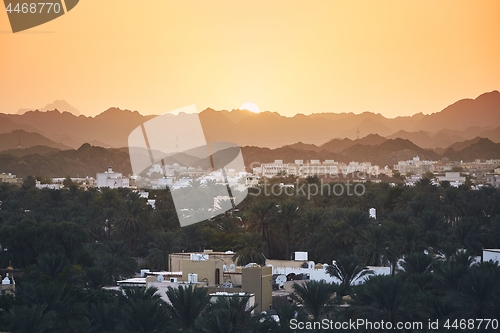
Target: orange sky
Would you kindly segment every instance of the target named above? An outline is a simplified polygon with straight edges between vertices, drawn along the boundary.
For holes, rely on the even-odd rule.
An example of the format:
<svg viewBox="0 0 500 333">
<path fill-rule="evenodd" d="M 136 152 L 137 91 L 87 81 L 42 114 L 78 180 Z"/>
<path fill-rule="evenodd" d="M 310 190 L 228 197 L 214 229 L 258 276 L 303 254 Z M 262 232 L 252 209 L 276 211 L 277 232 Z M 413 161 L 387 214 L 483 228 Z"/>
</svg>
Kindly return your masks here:
<svg viewBox="0 0 500 333">
<path fill-rule="evenodd" d="M 476 97 L 483 92 L 500 89 L 500 0 L 387 1 L 383 0 L 360 1 L 314 0 L 156 0 L 142 1 L 120 0 L 82 0 L 71 12 L 51 22 L 24 32 L 12 34 L 5 11 L 0 12 L 0 112 L 11 113 L 21 108 L 40 108 L 57 99 L 64 99 L 86 115 L 95 115 L 112 106 L 137 110 L 144 114 L 161 113 L 190 104 L 196 104 L 198 108 L 235 109 L 245 102 L 254 102 L 263 110 L 277 111 L 289 117 L 297 113 L 328 112 L 377 112 L 389 117 L 436 112 L 459 99 Z"/>
</svg>

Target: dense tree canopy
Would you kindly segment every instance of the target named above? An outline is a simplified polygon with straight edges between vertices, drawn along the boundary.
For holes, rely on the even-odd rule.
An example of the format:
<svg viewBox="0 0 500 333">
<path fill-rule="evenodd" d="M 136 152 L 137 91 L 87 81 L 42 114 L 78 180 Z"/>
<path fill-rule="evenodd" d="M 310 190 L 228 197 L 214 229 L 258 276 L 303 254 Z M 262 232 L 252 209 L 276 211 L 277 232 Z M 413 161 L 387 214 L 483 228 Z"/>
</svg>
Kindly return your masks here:
<svg viewBox="0 0 500 333">
<path fill-rule="evenodd" d="M 151 269 L 168 270 L 168 254 L 177 251 L 201 251 L 208 248 L 218 251 L 233 250 L 238 264 L 263 263 L 265 259 L 289 259 L 294 251 L 308 251 L 310 260 L 331 265 L 333 259 L 338 261 L 328 269 L 344 283 L 319 291 L 323 286 L 297 286 L 297 301 L 302 307 L 286 307 L 279 311 L 283 318 L 290 318 L 290 311 L 319 318 L 341 300 L 333 292 L 353 297 L 347 311 L 334 311 L 330 317 L 340 321 L 349 318 L 386 318 L 391 321 L 433 318 L 500 318 L 499 267 L 487 263 L 471 265 L 473 257 L 481 255 L 482 248 L 500 248 L 500 191 L 492 188 L 473 190 L 468 187 L 435 186 L 425 180 L 413 187 L 365 182 L 363 195 L 335 195 L 333 190 L 310 196 L 296 191 L 267 195 L 254 189 L 238 208 L 209 220 L 184 228 L 180 228 L 169 191 L 151 191 L 148 198 L 156 200 L 156 210 L 146 200 L 128 189 L 82 189 L 73 184 L 62 190 L 37 189 L 29 176 L 21 187 L 0 183 L 0 267 L 13 266 L 24 270 L 24 276 L 15 280 L 18 288 L 16 298 L 0 297 L 0 329 L 15 332 L 151 332 L 198 331 L 205 322 L 204 331 L 225 329 L 211 313 L 219 313 L 251 330 L 278 330 L 264 318 L 256 323 L 247 317 L 246 309 L 236 299 L 231 302 L 243 309 L 235 314 L 225 303 L 210 307 L 203 302 L 195 315 L 165 305 L 153 297 L 143 298 L 131 293 L 124 296 L 101 290 L 102 286 L 115 284 L 117 280 L 131 276 L 138 271 L 138 260 L 144 260 Z M 370 277 L 362 287 L 351 282 L 368 265 L 392 266 L 393 275 Z M 145 323 L 132 315 L 149 311 L 155 322 Z M 303 182 L 309 186 L 317 185 L 319 179 L 308 179 Z M 376 208 L 377 218 L 369 218 L 368 208 Z M 312 292 L 324 294 L 318 305 Z M 338 184 L 321 184 L 331 189 Z M 192 293 L 185 297 L 201 297 Z"/>
</svg>

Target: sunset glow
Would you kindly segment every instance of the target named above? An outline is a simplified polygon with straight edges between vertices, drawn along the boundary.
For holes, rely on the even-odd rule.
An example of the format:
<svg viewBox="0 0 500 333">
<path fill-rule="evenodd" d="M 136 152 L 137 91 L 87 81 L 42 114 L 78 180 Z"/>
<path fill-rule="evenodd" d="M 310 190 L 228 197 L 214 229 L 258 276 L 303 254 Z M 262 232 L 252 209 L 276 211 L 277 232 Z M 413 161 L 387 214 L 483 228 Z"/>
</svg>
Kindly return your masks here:
<svg viewBox="0 0 500 333">
<path fill-rule="evenodd" d="M 143 114 L 159 114 L 187 105 L 195 104 L 201 109 L 230 110 L 247 99 L 248 93 L 268 110 L 289 116 L 322 112 L 375 112 L 389 117 L 438 112 L 460 98 L 474 98 L 482 93 L 500 89 L 500 19 L 500 2 L 495 0 L 476 1 L 453 0 L 412 2 L 391 0 L 377 1 L 302 1 L 274 0 L 239 1 L 229 0 L 154 1 L 145 5 L 135 2 L 86 0 L 62 17 L 35 28 L 15 34 L 11 32 L 6 12 L 0 11 L 0 112 L 14 113 L 21 108 L 39 108 L 62 98 L 86 115 L 97 115 L 112 106 L 136 110 Z"/>
<path fill-rule="evenodd" d="M 239 110 L 246 110 L 250 111 L 254 113 L 260 113 L 260 109 L 256 104 L 251 102 L 247 102 L 240 106 Z"/>
</svg>

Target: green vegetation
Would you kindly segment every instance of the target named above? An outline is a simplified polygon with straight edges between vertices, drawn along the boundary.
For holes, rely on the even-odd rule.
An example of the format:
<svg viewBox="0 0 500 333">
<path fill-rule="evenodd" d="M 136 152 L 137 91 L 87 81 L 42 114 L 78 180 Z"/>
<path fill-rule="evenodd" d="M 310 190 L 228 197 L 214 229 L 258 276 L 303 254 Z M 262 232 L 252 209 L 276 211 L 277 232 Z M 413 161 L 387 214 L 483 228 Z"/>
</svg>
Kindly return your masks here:
<svg viewBox="0 0 500 333">
<path fill-rule="evenodd" d="M 387 184 L 367 183 L 364 196 L 317 195 L 308 200 L 305 195 L 283 196 L 249 196 L 236 211 L 180 229 L 169 191 L 151 191 L 150 198 L 156 200 L 156 209 L 151 208 L 145 199 L 127 189 L 82 189 L 72 185 L 66 190 L 35 189 L 32 176 L 20 187 L 0 183 L 0 267 L 13 266 L 24 270 L 24 277 L 16 277 L 16 298 L 6 295 L 0 296 L 0 331 L 23 332 L 290 332 L 289 320 L 293 318 L 306 320 L 327 318 L 336 321 L 361 318 L 394 322 L 439 319 L 442 324 L 448 319 L 500 318 L 500 268 L 490 263 L 471 264 L 471 257 L 481 255 L 482 248 L 500 248 L 500 191 L 487 187 L 475 192 L 469 188 L 435 187 L 425 178 L 414 187 L 392 187 Z M 129 277 L 139 270 L 138 261 L 144 260 L 149 269 L 168 270 L 168 254 L 177 251 L 201 251 L 205 248 L 221 251 L 234 250 L 237 263 L 264 262 L 265 258 L 289 259 L 293 251 L 308 251 L 310 260 L 320 263 L 337 263 L 328 267 L 328 272 L 341 280 L 340 286 L 312 281 L 296 285 L 294 298 L 299 306 L 292 304 L 279 309 L 281 327 L 265 315 L 252 316 L 244 297 L 208 304 L 206 292 L 190 288 L 169 291 L 173 304 L 167 305 L 151 290 L 127 290 L 124 294 L 103 290 L 102 286 L 113 285 L 120 279 Z M 385 265 L 393 267 L 393 274 L 386 276 L 371 276 L 363 286 L 356 283 L 367 265 Z M 377 208 L 377 220 L 369 218 L 367 210 L 372 207 Z M 336 306 L 350 298 L 350 306 L 343 311 Z"/>
</svg>

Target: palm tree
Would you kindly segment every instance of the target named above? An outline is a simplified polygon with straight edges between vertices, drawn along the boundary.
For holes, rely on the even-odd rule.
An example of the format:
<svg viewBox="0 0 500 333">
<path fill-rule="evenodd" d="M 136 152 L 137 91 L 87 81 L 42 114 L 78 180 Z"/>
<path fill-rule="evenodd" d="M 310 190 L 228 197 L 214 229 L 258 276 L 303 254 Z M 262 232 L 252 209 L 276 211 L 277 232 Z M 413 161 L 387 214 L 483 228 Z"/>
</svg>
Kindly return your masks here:
<svg viewBox="0 0 500 333">
<path fill-rule="evenodd" d="M 97 266 L 92 266 L 94 267 L 86 268 L 85 271 L 85 276 L 86 286 L 93 290 L 98 290 L 105 286 L 108 281 L 108 275 L 109 275 L 106 271 L 106 270 L 101 267 Z"/>
<path fill-rule="evenodd" d="M 162 270 L 168 270 L 168 258 L 169 254 L 174 252 L 177 248 L 177 244 L 174 235 L 175 234 L 162 232 L 154 235 L 154 241 L 148 244 L 149 252 L 147 259 L 148 263 L 155 269 Z"/>
<path fill-rule="evenodd" d="M 199 319 L 196 326 L 199 332 L 208 333 L 242 333 L 275 332 L 277 328 L 276 323 L 268 318 L 264 315 L 251 315 L 257 305 L 250 306 L 248 295 L 234 295 L 231 297 L 219 297 L 216 302 L 210 305 L 205 315 Z"/>
<path fill-rule="evenodd" d="M 210 297 L 207 292 L 206 288 L 193 287 L 192 284 L 188 286 L 180 286 L 175 289 L 169 286 L 166 293 L 171 304 L 168 306 L 172 314 L 172 317 L 180 328 L 182 332 L 190 332 L 194 327 L 195 322 L 205 309 L 210 301 Z"/>
<path fill-rule="evenodd" d="M 13 306 L 8 313 L 4 317 L 9 329 L 16 333 L 40 333 L 51 332 L 51 328 L 53 327 L 56 315 L 55 312 L 51 311 L 46 312 L 47 305 L 43 304 L 34 304 L 30 305 Z"/>
<path fill-rule="evenodd" d="M 333 296 L 336 291 L 335 285 L 323 281 L 307 280 L 303 284 L 293 283 L 294 294 L 290 297 L 298 303 L 303 305 L 304 309 L 313 317 L 313 320 L 317 321 L 321 319 L 322 315 L 324 314 L 325 308 L 330 306 L 334 303 Z"/>
<path fill-rule="evenodd" d="M 327 273 L 331 276 L 337 278 L 340 282 L 340 286 L 337 295 L 339 298 L 345 295 L 350 293 L 352 290 L 352 285 L 357 281 L 369 275 L 374 274 L 373 270 L 370 270 L 365 266 L 360 258 L 354 255 L 342 255 L 335 261 L 333 265 L 329 265 L 326 269 Z"/>
<path fill-rule="evenodd" d="M 350 310 L 355 314 L 356 318 L 388 322 L 392 323 L 394 328 L 397 322 L 406 322 L 422 320 L 428 316 L 426 309 L 422 307 L 414 287 L 399 276 L 385 275 L 375 275 L 369 277 L 366 283 L 358 287 L 356 292 L 353 296 L 353 302 Z"/>
<path fill-rule="evenodd" d="M 282 204 L 277 206 L 280 215 L 282 223 L 283 221 L 286 236 L 285 251 L 285 259 L 291 259 L 290 246 L 290 234 L 294 219 L 297 217 L 299 208 L 294 201 L 287 201 Z"/>
<path fill-rule="evenodd" d="M 379 266 L 387 262 L 386 256 L 388 252 L 389 242 L 387 232 L 385 227 L 379 226 L 369 226 L 362 234 L 361 241 L 359 241 L 355 248 L 355 252 L 359 255 L 361 259 L 369 265 Z"/>
<path fill-rule="evenodd" d="M 262 264 L 265 262 L 265 258 L 262 253 L 262 242 L 259 234 L 255 233 L 244 233 L 240 235 L 241 240 L 239 244 L 236 248 L 236 252 L 232 259 L 236 263 L 241 266 L 245 265 L 249 263 L 255 263 Z"/>
<path fill-rule="evenodd" d="M 474 253 L 479 254 L 481 251 L 483 243 L 483 239 L 484 233 L 479 224 L 474 218 L 468 217 L 464 217 L 458 221 L 453 229 L 453 237 L 455 241 L 465 248 Z"/>
<path fill-rule="evenodd" d="M 261 238 L 265 245 L 266 245 L 265 250 L 267 255 L 269 256 L 272 247 L 273 235 L 273 231 L 271 228 L 272 213 L 276 205 L 272 202 L 263 200 L 254 204 L 250 207 L 251 217 L 249 224 L 249 231 L 258 232 L 261 234 Z"/>
<path fill-rule="evenodd" d="M 339 232 L 337 236 L 340 242 L 346 245 L 354 245 L 358 240 L 362 232 L 368 224 L 369 218 L 368 214 L 362 211 L 354 209 L 349 209 L 346 213 L 343 219 L 339 225 Z"/>
<path fill-rule="evenodd" d="M 497 265 L 490 263 L 484 263 L 475 267 L 473 266 L 465 276 L 458 282 L 458 291 L 452 292 L 446 300 L 455 310 L 453 318 L 468 319 L 498 318 L 500 302 L 500 269 Z"/>
<path fill-rule="evenodd" d="M 23 283 L 21 287 L 17 290 L 20 299 L 24 300 L 25 304 L 36 304 L 45 306 L 43 313 L 53 313 L 53 331 L 61 331 L 64 329 L 75 329 L 82 324 L 83 310 L 76 298 L 76 294 L 68 287 L 64 285 L 53 283 L 46 284 L 37 282 L 38 283 Z M 33 313 L 33 315 L 36 309 L 32 308 Z"/>
<path fill-rule="evenodd" d="M 419 252 L 417 253 L 411 253 L 406 255 L 401 265 L 404 271 L 402 275 L 410 281 L 414 283 L 422 290 L 426 290 L 430 289 L 431 283 L 434 278 L 434 276 L 431 272 L 433 268 L 434 264 L 433 258 L 423 253 Z"/>
<path fill-rule="evenodd" d="M 45 253 L 37 257 L 37 263 L 36 268 L 40 273 L 49 278 L 54 279 L 61 273 L 65 266 L 69 264 L 69 262 L 65 255 L 61 254 L 54 255 Z"/>
<path fill-rule="evenodd" d="M 132 252 L 134 249 L 134 239 L 142 233 L 145 229 L 145 221 L 143 212 L 143 208 L 140 202 L 126 201 L 124 204 L 122 212 L 122 217 L 118 221 L 117 226 L 120 231 L 124 234 L 126 238 L 129 242 L 129 247 Z"/>
<path fill-rule="evenodd" d="M 313 207 L 315 208 L 310 208 L 305 211 L 301 218 L 297 222 L 295 228 L 300 237 L 298 237 L 304 239 L 304 236 L 310 235 L 314 233 L 319 227 L 321 227 L 325 219 L 325 212 L 323 208 Z"/>
<path fill-rule="evenodd" d="M 137 333 L 146 333 L 150 332 L 157 333 L 162 333 L 166 331 L 170 323 L 168 309 L 165 303 L 157 293 L 158 289 L 152 287 L 148 288 L 124 288 L 125 295 L 121 299 L 123 306 L 123 318 L 120 322 L 119 327 L 121 331 Z"/>
<path fill-rule="evenodd" d="M 276 310 L 279 318 L 279 327 L 277 332 L 282 333 L 295 333 L 300 332 L 305 333 L 308 331 L 304 330 L 292 329 L 290 325 L 292 319 L 296 319 L 298 323 L 299 322 L 307 322 L 308 318 L 306 314 L 302 309 L 303 308 L 296 305 L 298 304 L 287 304 L 280 308 Z"/>
<path fill-rule="evenodd" d="M 424 273 L 431 272 L 434 262 L 433 258 L 421 252 L 416 253 L 411 253 L 405 256 L 403 261 L 401 265 L 404 271 L 407 275 Z"/>
<path fill-rule="evenodd" d="M 120 319 L 121 312 L 118 304 L 113 303 L 97 302 L 99 303 L 90 304 L 88 309 L 86 315 L 90 323 L 89 333 L 111 333 L 118 332 L 118 326 Z"/>
</svg>

